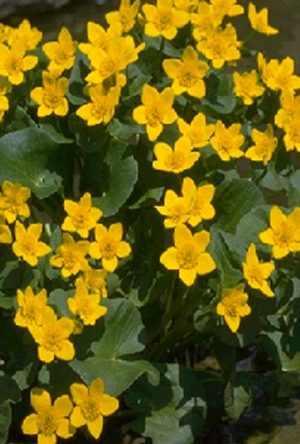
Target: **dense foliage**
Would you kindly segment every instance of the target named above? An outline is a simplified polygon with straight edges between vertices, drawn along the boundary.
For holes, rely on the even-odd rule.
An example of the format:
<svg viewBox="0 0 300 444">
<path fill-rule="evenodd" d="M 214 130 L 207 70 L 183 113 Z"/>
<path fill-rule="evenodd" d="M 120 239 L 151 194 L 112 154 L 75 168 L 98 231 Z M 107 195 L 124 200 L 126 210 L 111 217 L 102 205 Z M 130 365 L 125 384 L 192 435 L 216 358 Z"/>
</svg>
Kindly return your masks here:
<svg viewBox="0 0 300 444">
<path fill-rule="evenodd" d="M 106 27 L 94 22 L 87 23 L 87 43 L 77 43 L 65 27 L 54 41 L 41 44 L 42 33 L 25 20 L 16 28 L 0 25 L 0 359 L 0 444 L 37 439 L 39 444 L 54 444 L 60 438 L 71 438 L 73 443 L 100 437 L 101 442 L 111 444 L 140 437 L 153 444 L 188 444 L 196 442 L 226 442 L 213 434 L 239 421 L 250 424 L 271 418 L 271 408 L 292 394 L 300 364 L 300 267 L 300 175 L 299 170 L 300 134 L 300 100 L 296 93 L 300 86 L 292 58 L 270 59 L 240 41 L 234 23 L 236 16 L 245 16 L 253 32 L 273 35 L 279 32 L 268 23 L 268 10 L 257 11 L 253 4 L 241 5 L 234 0 L 159 0 L 155 3 L 122 0 L 118 11 L 106 14 Z"/>
</svg>

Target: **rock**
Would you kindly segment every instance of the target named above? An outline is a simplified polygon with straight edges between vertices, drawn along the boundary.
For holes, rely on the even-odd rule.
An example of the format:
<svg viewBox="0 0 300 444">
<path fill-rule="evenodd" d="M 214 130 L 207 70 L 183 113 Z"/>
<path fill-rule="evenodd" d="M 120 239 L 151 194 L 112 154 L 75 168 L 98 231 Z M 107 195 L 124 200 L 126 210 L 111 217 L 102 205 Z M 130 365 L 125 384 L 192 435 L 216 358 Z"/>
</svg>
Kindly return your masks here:
<svg viewBox="0 0 300 444">
<path fill-rule="evenodd" d="M 14 14 L 24 14 L 44 12 L 50 9 L 57 9 L 67 4 L 72 2 L 72 0 L 0 0 L 0 18 L 2 19 Z"/>
</svg>

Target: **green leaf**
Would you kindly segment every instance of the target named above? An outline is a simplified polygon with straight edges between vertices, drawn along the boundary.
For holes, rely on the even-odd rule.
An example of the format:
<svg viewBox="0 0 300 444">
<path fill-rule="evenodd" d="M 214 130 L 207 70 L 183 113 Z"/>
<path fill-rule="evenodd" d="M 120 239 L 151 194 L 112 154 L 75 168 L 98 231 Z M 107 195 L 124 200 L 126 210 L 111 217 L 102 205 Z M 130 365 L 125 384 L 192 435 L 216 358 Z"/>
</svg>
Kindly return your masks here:
<svg viewBox="0 0 300 444">
<path fill-rule="evenodd" d="M 109 167 L 108 185 L 102 197 L 94 200 L 95 204 L 101 208 L 105 216 L 110 216 L 117 213 L 121 206 L 123 206 L 131 194 L 138 179 L 138 164 L 134 157 L 126 153 L 127 144 L 114 140 L 110 144 L 105 160 L 105 161 Z"/>
<path fill-rule="evenodd" d="M 106 300 L 102 303 L 108 307 L 108 312 L 103 322 L 98 323 L 98 328 L 104 324 L 104 330 L 100 338 L 89 347 L 95 356 L 80 361 L 79 358 L 70 364 L 71 367 L 87 384 L 100 376 L 104 381 L 106 391 L 112 395 L 117 396 L 125 390 L 140 376 L 146 372 L 153 378 L 157 378 L 157 372 L 149 362 L 142 360 L 138 360 L 131 356 L 143 350 L 144 346 L 140 340 L 140 336 L 144 328 L 142 322 L 141 316 L 139 312 L 132 303 L 124 299 L 116 299 L 112 300 Z M 83 333 L 78 340 L 82 343 L 82 347 L 86 349 L 88 347 L 87 340 Z"/>
<path fill-rule="evenodd" d="M 11 408 L 10 403 L 7 401 L 0 405 L 0 444 L 5 444 L 7 443 L 7 439 L 10 426 L 12 417 L 11 412 Z"/>
<path fill-rule="evenodd" d="M 246 214 L 242 217 L 237 225 L 236 232 L 236 247 L 245 252 L 245 248 L 249 246 L 251 242 L 258 243 L 259 241 L 258 234 L 266 229 L 268 225 L 269 217 L 270 207 L 266 205 L 261 205 Z"/>
<path fill-rule="evenodd" d="M 10 376 L 6 375 L 2 375 L 1 377 L 0 375 L 0 404 L 2 404 L 7 401 L 12 402 L 18 402 L 20 399 L 20 392 L 19 388 L 17 384 Z"/>
<path fill-rule="evenodd" d="M 252 182 L 246 179 L 234 179 L 230 181 L 224 181 L 217 189 L 214 202 L 218 219 L 216 225 L 223 230 L 234 234 L 237 225 L 242 218 L 254 208 L 264 203 L 263 195 L 257 186 Z"/>
<path fill-rule="evenodd" d="M 60 316 L 65 316 L 70 317 L 70 313 L 67 302 L 67 299 L 73 296 L 74 294 L 74 290 L 65 291 L 61 289 L 56 289 L 50 293 L 48 299 L 49 304 L 55 308 L 56 313 Z"/>
<path fill-rule="evenodd" d="M 231 420 L 236 420 L 240 417 L 243 412 L 251 403 L 251 398 L 249 393 L 243 384 L 229 382 L 226 386 L 224 392 L 224 399 L 225 409 L 227 414 Z"/>
<path fill-rule="evenodd" d="M 62 185 L 62 178 L 55 173 L 46 168 L 50 157 L 57 148 L 60 143 L 64 143 L 54 132 L 49 129 L 45 130 L 31 127 L 10 133 L 0 138 L 0 149 L 1 153 L 0 160 L 0 181 L 9 180 L 17 182 L 30 188 L 37 197 L 41 199 L 49 196 L 59 190 Z"/>
<path fill-rule="evenodd" d="M 153 444 L 171 443 L 174 444 L 190 444 L 196 442 L 202 430 L 204 420 L 205 406 L 203 386 L 200 379 L 195 373 L 176 364 L 171 364 L 158 367 L 161 372 L 161 379 L 159 385 L 154 387 L 142 380 L 138 381 L 125 398 L 130 407 L 138 412 L 141 411 L 140 421 L 137 421 L 136 426 L 141 427 L 140 423 L 145 423 L 145 427 L 143 435 L 152 439 Z"/>
<path fill-rule="evenodd" d="M 115 118 L 109 124 L 107 128 L 108 131 L 110 135 L 117 138 L 121 140 L 127 141 L 131 139 L 135 140 L 137 135 L 145 132 L 143 126 L 134 123 L 128 124 L 123 123 L 119 121 L 119 120 Z"/>
<path fill-rule="evenodd" d="M 243 276 L 238 264 L 236 264 L 233 257 L 233 254 L 230 250 L 227 243 L 225 242 L 224 235 L 221 230 L 220 230 L 215 227 L 211 227 L 211 241 L 209 245 L 209 249 L 217 265 L 217 269 L 220 271 L 222 283 L 224 288 L 229 287 L 229 288 L 234 286 L 241 281 Z"/>
<path fill-rule="evenodd" d="M 227 74 L 220 75 L 217 80 L 214 74 L 209 77 L 208 83 L 208 87 L 207 98 L 204 99 L 202 103 L 204 105 L 208 105 L 212 109 L 217 112 L 221 114 L 227 114 L 232 112 L 236 106 L 236 97 L 233 91 L 232 76 Z"/>
</svg>

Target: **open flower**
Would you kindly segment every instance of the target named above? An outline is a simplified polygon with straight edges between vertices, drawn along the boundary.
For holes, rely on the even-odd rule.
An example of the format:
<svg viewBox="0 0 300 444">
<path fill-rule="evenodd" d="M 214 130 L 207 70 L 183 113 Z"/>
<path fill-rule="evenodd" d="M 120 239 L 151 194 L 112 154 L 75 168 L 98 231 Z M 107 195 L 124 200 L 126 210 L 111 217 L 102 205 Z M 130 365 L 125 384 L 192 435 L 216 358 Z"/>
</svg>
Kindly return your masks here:
<svg viewBox="0 0 300 444">
<path fill-rule="evenodd" d="M 95 227 L 97 222 L 102 215 L 102 211 L 100 209 L 92 207 L 91 197 L 90 193 L 85 193 L 80 199 L 78 203 L 68 199 L 64 200 L 64 208 L 68 215 L 65 219 L 62 225 L 62 230 L 73 232 L 77 232 L 82 238 L 87 238 L 90 230 Z"/>
<path fill-rule="evenodd" d="M 24 46 L 21 43 L 17 42 L 10 48 L 0 43 L 0 75 L 8 78 L 9 82 L 13 85 L 18 85 L 22 83 L 24 79 L 24 72 L 28 71 L 32 69 L 36 66 L 38 62 L 38 57 L 31 55 L 26 55 Z"/>
<path fill-rule="evenodd" d="M 39 258 L 46 255 L 51 252 L 51 248 L 43 242 L 39 241 L 39 238 L 42 232 L 43 227 L 41 223 L 32 224 L 26 229 L 20 222 L 16 221 L 15 228 L 15 241 L 12 246 L 13 251 L 16 256 L 21 258 L 33 267 L 37 265 Z"/>
<path fill-rule="evenodd" d="M 97 224 L 95 230 L 95 235 L 96 241 L 91 243 L 89 253 L 93 258 L 102 260 L 102 265 L 107 271 L 112 272 L 117 268 L 118 264 L 118 258 L 124 258 L 128 256 L 131 251 L 131 247 L 126 241 L 122 241 L 123 233 L 123 228 L 121 223 L 116 223 L 111 225 L 108 229 L 102 224 Z"/>
<path fill-rule="evenodd" d="M 61 268 L 61 273 L 64 278 L 68 278 L 72 275 L 76 275 L 79 271 L 84 270 L 88 265 L 86 257 L 89 249 L 89 241 L 82 241 L 76 242 L 70 234 L 64 232 L 63 237 L 63 243 L 57 248 L 56 253 L 50 260 L 50 264 L 55 267 Z"/>
<path fill-rule="evenodd" d="M 235 61 L 240 59 L 241 55 L 239 49 L 241 43 L 237 40 L 237 36 L 235 28 L 231 24 L 227 24 L 224 30 L 222 27 L 215 28 L 211 28 L 207 29 L 205 34 L 201 40 L 197 44 L 197 48 L 200 52 L 204 54 L 207 59 L 212 61 L 212 64 L 214 68 L 218 69 L 222 68 L 225 62 Z"/>
<path fill-rule="evenodd" d="M 84 325 L 95 325 L 97 319 L 105 315 L 107 311 L 106 307 L 100 305 L 100 293 L 89 294 L 88 289 L 83 279 L 84 278 L 78 278 L 75 283 L 76 287 L 75 296 L 67 299 L 68 306 L 71 312 L 75 315 L 79 316 Z"/>
<path fill-rule="evenodd" d="M 265 166 L 269 161 L 270 161 L 279 141 L 274 137 L 272 124 L 268 124 L 266 131 L 262 132 L 255 129 L 252 129 L 251 133 L 251 137 L 255 144 L 249 147 L 245 154 L 245 157 L 250 159 L 253 161 L 262 161 Z"/>
<path fill-rule="evenodd" d="M 281 62 L 276 59 L 272 59 L 268 62 L 266 61 L 261 53 L 258 53 L 257 59 L 258 67 L 261 73 L 263 81 L 269 88 L 275 91 L 293 91 L 300 88 L 300 77 L 294 74 L 294 60 L 290 57 L 284 58 Z"/>
<path fill-rule="evenodd" d="M 51 398 L 49 394 L 45 389 L 35 388 L 31 390 L 30 396 L 31 404 L 36 413 L 29 414 L 23 421 L 22 426 L 23 433 L 29 435 L 37 435 L 38 444 L 55 444 L 57 441 L 57 437 L 68 439 L 75 433 L 75 428 L 71 426 L 68 417 L 72 410 L 73 406 L 71 399 L 68 395 L 64 395 L 57 398 L 52 406 Z"/>
<path fill-rule="evenodd" d="M 9 107 L 9 101 L 6 95 L 10 88 L 9 81 L 3 78 L 0 78 L 0 122 L 3 120 L 5 112 L 8 111 Z"/>
<path fill-rule="evenodd" d="M 32 287 L 28 286 L 24 292 L 18 288 L 17 293 L 17 301 L 18 309 L 15 316 L 14 321 L 17 326 L 21 327 L 25 327 L 30 329 L 33 325 L 41 325 L 43 320 L 44 315 L 46 311 L 52 310 L 47 304 L 47 293 L 45 289 L 42 289 L 39 293 L 34 294 Z"/>
<path fill-rule="evenodd" d="M 121 2 L 118 10 L 110 12 L 105 14 L 105 18 L 108 24 L 112 27 L 120 27 L 123 33 L 130 31 L 134 27 L 140 4 L 140 0 L 136 0 L 131 3 L 131 0 L 121 0 Z"/>
<path fill-rule="evenodd" d="M 10 34 L 8 40 L 9 46 L 13 46 L 16 42 L 22 46 L 27 51 L 35 49 L 41 40 L 43 35 L 41 31 L 39 31 L 36 27 L 32 27 L 29 21 L 25 18 L 20 24 L 17 29 L 14 29 Z"/>
<path fill-rule="evenodd" d="M 256 97 L 260 96 L 264 93 L 265 89 L 263 86 L 258 84 L 258 74 L 255 68 L 253 71 L 241 73 L 237 72 L 233 72 L 234 90 L 235 94 L 240 97 L 245 105 L 251 105 Z"/>
<path fill-rule="evenodd" d="M 167 59 L 163 61 L 163 68 L 169 78 L 173 80 L 172 88 L 176 96 L 186 92 L 191 96 L 200 99 L 204 97 L 206 92 L 206 88 L 203 79 L 209 68 L 206 62 L 199 59 L 198 53 L 194 50 L 192 46 L 187 46 L 182 55 L 181 59 Z"/>
<path fill-rule="evenodd" d="M 270 227 L 259 234 L 260 240 L 264 243 L 272 246 L 272 252 L 275 259 L 280 259 L 292 252 L 300 252 L 300 208 L 296 208 L 287 216 L 281 211 L 279 207 L 275 206 L 271 208 L 270 217 Z"/>
<path fill-rule="evenodd" d="M 211 144 L 218 154 L 220 158 L 224 161 L 229 161 L 233 159 L 242 157 L 244 154 L 242 150 L 240 149 L 244 142 L 245 138 L 241 132 L 241 124 L 235 123 L 226 128 L 222 122 L 218 120 L 215 126 L 215 131 L 214 135 L 211 140 Z"/>
<path fill-rule="evenodd" d="M 140 124 L 146 124 L 146 131 L 150 141 L 155 141 L 162 131 L 164 124 L 171 124 L 176 120 L 177 116 L 176 112 L 172 107 L 174 99 L 174 93 L 171 87 L 166 88 L 160 93 L 153 87 L 147 84 L 143 86 L 142 95 L 142 103 L 144 103 L 133 110 L 133 119 Z"/>
<path fill-rule="evenodd" d="M 274 264 L 270 263 L 271 262 L 260 263 L 257 254 L 255 244 L 251 243 L 249 247 L 246 255 L 245 262 L 243 262 L 243 272 L 244 276 L 248 283 L 250 287 L 260 290 L 264 294 L 269 297 L 274 296 L 274 292 L 271 289 L 267 281 L 274 269 Z"/>
<path fill-rule="evenodd" d="M 190 124 L 186 123 L 182 118 L 178 118 L 177 123 L 179 130 L 183 136 L 187 137 L 190 140 L 192 148 L 201 148 L 207 146 L 214 131 L 215 127 L 213 124 L 207 124 L 205 115 L 202 113 L 198 113 L 193 119 Z"/>
<path fill-rule="evenodd" d="M 107 274 L 107 270 L 103 269 L 96 269 L 89 267 L 84 270 L 83 275 L 83 279 L 88 289 L 89 290 L 93 293 L 97 293 L 98 294 L 102 297 L 107 297 L 107 284 L 106 280 Z"/>
<path fill-rule="evenodd" d="M 30 211 L 29 207 L 26 202 L 30 198 L 31 192 L 29 188 L 21 186 L 20 184 L 9 182 L 11 181 L 4 181 L 2 185 L 2 192 L 0 195 L 0 210 L 8 222 L 11 223 L 16 220 L 17 216 L 21 216 L 27 219 L 30 215 Z"/>
<path fill-rule="evenodd" d="M 73 410 L 70 417 L 70 421 L 73 426 L 78 427 L 86 426 L 91 435 L 96 439 L 98 439 L 103 429 L 103 416 L 108 416 L 115 412 L 119 407 L 119 403 L 117 399 L 105 393 L 104 392 L 104 385 L 102 379 L 98 378 L 93 381 L 89 387 L 79 383 L 73 383 L 70 388 L 73 400 L 76 405 Z"/>
<path fill-rule="evenodd" d="M 191 168 L 199 158 L 201 154 L 192 151 L 191 143 L 187 137 L 181 137 L 176 141 L 173 150 L 168 144 L 161 142 L 156 144 L 154 148 L 154 152 L 157 159 L 153 161 L 153 168 L 159 170 L 168 172 L 179 173 L 186 170 Z"/>
<path fill-rule="evenodd" d="M 90 87 L 88 91 L 91 101 L 88 103 L 83 105 L 77 109 L 76 114 L 81 118 L 86 121 L 88 126 L 93 126 L 102 123 L 106 124 L 111 120 L 114 114 L 116 105 L 118 104 L 120 95 L 120 88 L 116 86 L 111 88 L 107 91 L 102 87 L 104 86 L 100 84 L 95 86 Z"/>
<path fill-rule="evenodd" d="M 150 37 L 156 37 L 161 36 L 169 40 L 174 39 L 177 34 L 179 28 L 181 28 L 188 23 L 189 19 L 189 14 L 185 11 L 176 9 L 173 5 L 173 0 L 157 0 L 156 6 L 148 4 L 143 5 L 142 8 L 146 20 L 145 29 L 145 34 Z"/>
<path fill-rule="evenodd" d="M 167 249 L 160 257 L 160 261 L 168 270 L 179 270 L 179 277 L 187 286 L 191 286 L 195 282 L 197 275 L 204 275 L 209 273 L 215 269 L 216 265 L 212 257 L 206 250 L 210 240 L 210 233 L 204 230 L 199 232 L 194 235 L 191 232 L 186 226 L 182 224 L 175 227 L 174 238 L 174 242 L 175 246 Z"/>
<path fill-rule="evenodd" d="M 185 199 L 189 198 L 190 202 L 190 206 L 188 214 L 187 223 L 194 227 L 198 225 L 202 220 L 207 220 L 212 219 L 215 215 L 215 210 L 211 202 L 214 196 L 215 190 L 215 186 L 211 184 L 207 184 L 197 187 L 193 180 L 189 177 L 185 177 L 182 184 L 182 194 L 185 198 Z"/>
<path fill-rule="evenodd" d="M 173 228 L 178 225 L 186 222 L 189 217 L 189 213 L 191 205 L 191 200 L 189 196 L 180 197 L 172 190 L 167 190 L 164 197 L 164 205 L 159 205 L 155 206 L 156 210 L 161 214 L 166 217 L 164 221 L 164 226 L 167 228 Z"/>
<path fill-rule="evenodd" d="M 40 361 L 47 363 L 52 362 L 56 357 L 62 360 L 68 361 L 74 359 L 75 351 L 73 344 L 69 341 L 69 337 L 73 332 L 74 328 L 74 324 L 72 320 L 64 316 L 58 319 L 53 310 L 48 310 L 44 313 L 42 325 L 33 324 L 30 328 L 30 332 L 38 346 L 38 356 Z"/>
<path fill-rule="evenodd" d="M 249 4 L 248 11 L 248 16 L 251 26 L 255 31 L 268 35 L 274 35 L 278 33 L 278 29 L 277 29 L 273 27 L 268 24 L 268 10 L 267 8 L 263 8 L 258 12 L 256 9 L 254 4 L 250 2 Z"/>
<path fill-rule="evenodd" d="M 58 75 L 62 73 L 65 70 L 71 69 L 74 64 L 76 47 L 77 47 L 77 43 L 73 40 L 71 35 L 69 31 L 66 27 L 63 27 L 60 32 L 58 36 L 58 41 L 48 42 L 44 44 L 42 48 L 44 52 L 50 61 L 48 67 L 48 71 L 54 71 Z"/>
<path fill-rule="evenodd" d="M 226 289 L 223 292 L 221 301 L 217 304 L 217 314 L 224 316 L 224 319 L 230 329 L 235 334 L 240 326 L 241 318 L 247 316 L 251 313 L 251 308 L 247 303 L 248 299 L 248 295 L 244 291 L 244 284 L 240 284 L 235 287 Z"/>
<path fill-rule="evenodd" d="M 37 115 L 38 113 L 38 117 L 44 117 L 53 114 L 60 116 L 65 116 L 68 112 L 68 102 L 65 96 L 68 86 L 68 79 L 64 77 L 58 78 L 54 75 L 44 70 L 42 77 L 43 77 L 43 86 L 34 88 L 30 93 L 31 99 L 35 101 L 39 105 Z"/>
</svg>

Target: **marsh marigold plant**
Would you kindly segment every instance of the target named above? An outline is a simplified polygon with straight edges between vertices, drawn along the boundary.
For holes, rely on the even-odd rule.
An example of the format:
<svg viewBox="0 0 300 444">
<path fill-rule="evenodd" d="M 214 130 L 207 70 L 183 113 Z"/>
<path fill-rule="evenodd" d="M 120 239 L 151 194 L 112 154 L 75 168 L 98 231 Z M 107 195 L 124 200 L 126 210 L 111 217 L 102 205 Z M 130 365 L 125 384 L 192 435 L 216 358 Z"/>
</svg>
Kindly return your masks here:
<svg viewBox="0 0 300 444">
<path fill-rule="evenodd" d="M 110 8 L 100 20 L 103 9 L 86 23 L 86 37 L 78 37 L 77 26 L 54 29 L 50 41 L 28 19 L 0 25 L 0 444 L 35 441 L 39 444 L 55 444 L 62 439 L 84 443 L 90 439 L 105 443 L 146 442 L 152 444 L 215 442 L 217 432 L 221 440 L 230 432 L 232 441 L 241 440 L 240 427 L 243 423 L 243 441 L 252 441 L 248 431 L 261 429 L 258 407 L 266 419 L 273 418 L 273 408 L 294 395 L 298 388 L 300 308 L 299 300 L 300 206 L 300 76 L 292 56 L 275 57 L 255 45 L 255 32 L 271 39 L 281 32 L 271 9 L 235 0 L 120 0 L 117 10 Z"/>
</svg>

